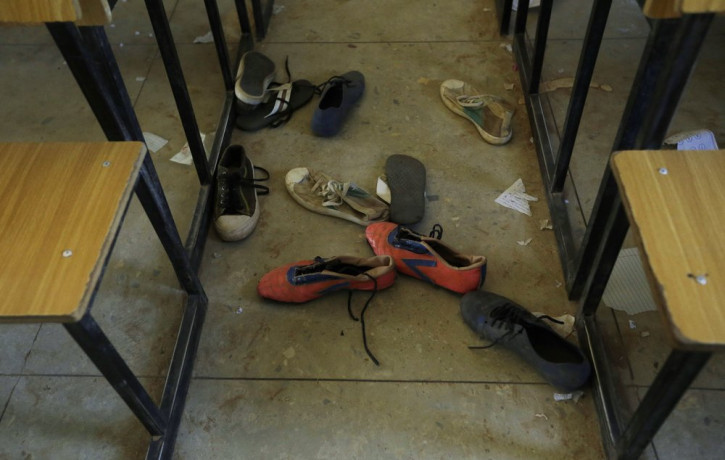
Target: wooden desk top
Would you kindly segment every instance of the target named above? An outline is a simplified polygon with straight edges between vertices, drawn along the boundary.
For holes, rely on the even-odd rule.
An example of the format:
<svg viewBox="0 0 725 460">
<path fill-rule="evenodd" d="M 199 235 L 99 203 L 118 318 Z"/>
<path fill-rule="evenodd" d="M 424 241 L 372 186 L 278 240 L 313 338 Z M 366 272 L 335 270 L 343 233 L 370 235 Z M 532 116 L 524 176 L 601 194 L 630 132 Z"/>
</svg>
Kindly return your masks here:
<svg viewBox="0 0 725 460">
<path fill-rule="evenodd" d="M 683 14 L 704 13 L 720 13 L 725 12 L 725 0 L 645 0 L 643 7 L 643 13 L 648 17 L 657 19 L 678 18 Z"/>
<path fill-rule="evenodd" d="M 96 143 L 0 143 L 0 299 L 0 322 L 67 322 L 80 319 L 86 311 L 132 194 L 145 152 L 144 144 L 136 142 L 100 142 Z"/>
<path fill-rule="evenodd" d="M 616 153 L 612 160 L 613 169 L 632 227 L 637 233 L 644 265 L 649 277 L 655 299 L 665 315 L 676 348 L 711 349 L 725 345 L 725 151 L 690 151 L 663 150 L 659 151 L 625 151 Z"/>
<path fill-rule="evenodd" d="M 35 25 L 50 22 L 73 22 L 80 26 L 103 25 L 111 22 L 111 10 L 107 0 L 1 0 L 0 5 L 0 26 L 4 23 L 11 25 Z"/>
</svg>

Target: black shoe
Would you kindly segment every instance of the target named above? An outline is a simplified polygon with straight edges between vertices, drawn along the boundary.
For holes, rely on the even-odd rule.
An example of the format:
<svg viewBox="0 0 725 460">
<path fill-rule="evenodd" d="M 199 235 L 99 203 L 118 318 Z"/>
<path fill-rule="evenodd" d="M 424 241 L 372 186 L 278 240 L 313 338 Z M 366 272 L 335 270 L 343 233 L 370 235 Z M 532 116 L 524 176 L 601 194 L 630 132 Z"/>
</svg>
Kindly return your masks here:
<svg viewBox="0 0 725 460">
<path fill-rule="evenodd" d="M 246 238 L 254 229 L 259 219 L 260 211 L 257 200 L 257 195 L 263 195 L 269 192 L 268 187 L 254 183 L 257 181 L 263 181 L 269 179 L 269 173 L 263 168 L 253 166 L 251 161 L 246 155 L 244 149 L 241 145 L 230 145 L 224 152 L 217 167 L 216 178 L 215 203 L 213 219 L 216 230 L 223 241 L 236 241 Z M 266 177 L 258 178 L 254 177 L 255 169 L 264 173 Z"/>
<path fill-rule="evenodd" d="M 461 302 L 461 313 L 466 324 L 480 336 L 493 342 L 490 346 L 500 344 L 514 351 L 533 367 L 552 385 L 565 392 L 571 392 L 578 389 L 587 383 L 591 372 L 591 366 L 580 349 L 557 334 L 544 322 L 542 318 L 552 319 L 547 316 L 538 318 L 522 307 L 507 298 L 492 293 L 481 291 L 473 291 L 464 295 Z"/>
<path fill-rule="evenodd" d="M 329 137 L 336 135 L 341 129 L 344 122 L 353 106 L 361 97 L 365 88 L 365 82 L 363 74 L 357 71 L 351 71 L 339 76 L 334 76 L 318 87 L 322 93 L 318 107 L 314 110 L 311 126 L 313 133 L 318 136 Z"/>
</svg>

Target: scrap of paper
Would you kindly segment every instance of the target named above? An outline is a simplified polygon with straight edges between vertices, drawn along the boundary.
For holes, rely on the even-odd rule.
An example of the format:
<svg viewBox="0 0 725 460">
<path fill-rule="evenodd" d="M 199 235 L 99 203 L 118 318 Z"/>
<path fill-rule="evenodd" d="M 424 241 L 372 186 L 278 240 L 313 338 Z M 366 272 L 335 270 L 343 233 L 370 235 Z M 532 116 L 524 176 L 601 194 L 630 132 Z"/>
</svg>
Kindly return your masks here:
<svg viewBox="0 0 725 460">
<path fill-rule="evenodd" d="M 170 159 L 170 161 L 175 162 L 181 164 L 189 165 L 193 164 L 193 159 L 188 142 L 184 144 L 181 150 Z M 206 136 L 204 133 L 200 133 L 202 144 L 204 141 Z"/>
<path fill-rule="evenodd" d="M 677 142 L 677 150 L 717 150 L 718 148 L 714 135 L 710 130 L 701 130 L 693 133 L 689 136 Z"/>
<path fill-rule="evenodd" d="M 390 205 L 391 199 L 391 192 L 386 182 L 382 177 L 378 177 L 376 188 L 376 193 L 381 200 Z"/>
<path fill-rule="evenodd" d="M 517 211 L 530 216 L 532 215 L 528 201 L 538 201 L 538 198 L 525 193 L 525 187 L 521 178 L 519 178 L 516 182 L 505 191 L 501 195 L 495 199 L 495 202 L 503 206 Z"/>
<path fill-rule="evenodd" d="M 210 31 L 205 34 L 206 35 L 197 36 L 193 41 L 194 44 L 199 44 L 210 43 L 214 42 L 214 38 L 212 32 Z"/>
<path fill-rule="evenodd" d="M 150 132 L 143 132 L 144 139 L 148 149 L 152 152 L 155 153 L 165 146 L 168 142 L 168 140 L 162 137 Z"/>
</svg>

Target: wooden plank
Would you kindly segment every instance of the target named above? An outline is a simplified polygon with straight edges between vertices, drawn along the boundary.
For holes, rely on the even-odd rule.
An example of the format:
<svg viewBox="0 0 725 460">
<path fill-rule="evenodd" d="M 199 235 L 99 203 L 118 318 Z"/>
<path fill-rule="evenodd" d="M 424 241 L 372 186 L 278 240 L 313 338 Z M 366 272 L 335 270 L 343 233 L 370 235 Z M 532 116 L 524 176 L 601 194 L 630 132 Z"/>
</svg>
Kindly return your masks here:
<svg viewBox="0 0 725 460">
<path fill-rule="evenodd" d="M 684 13 L 720 13 L 725 12 L 725 0 L 679 0 L 680 4 L 680 11 Z"/>
<path fill-rule="evenodd" d="M 81 11 L 80 6 L 77 0 L 2 0 L 0 3 L 0 22 L 21 23 L 36 23 L 66 21 L 77 21 L 81 16 Z"/>
<path fill-rule="evenodd" d="M 637 233 L 645 270 L 649 275 L 655 299 L 665 315 L 675 348 L 712 349 L 725 345 L 725 187 L 722 179 L 725 175 L 725 151 L 690 151 L 662 150 L 658 151 L 630 151 L 618 152 L 613 156 L 612 165 L 633 228 Z"/>
<path fill-rule="evenodd" d="M 650 18 L 657 19 L 676 18 L 681 16 L 678 4 L 680 0 L 646 0 L 643 9 L 644 15 Z"/>
<path fill-rule="evenodd" d="M 107 0 L 79 0 L 82 13 L 82 17 L 75 23 L 80 26 L 95 26 L 109 24 L 112 18 L 111 9 Z"/>
<path fill-rule="evenodd" d="M 135 142 L 99 142 L 94 143 L 0 143 L 0 289 L 0 321 L 25 322 L 64 322 L 77 320 L 85 313 L 122 220 L 123 214 L 132 194 L 145 151 L 143 144 Z"/>
<path fill-rule="evenodd" d="M 711 13 L 720 13 L 725 12 L 725 0 L 646 0 L 642 10 L 645 16 L 656 19 L 680 18 L 684 12 L 686 14 Z"/>
</svg>

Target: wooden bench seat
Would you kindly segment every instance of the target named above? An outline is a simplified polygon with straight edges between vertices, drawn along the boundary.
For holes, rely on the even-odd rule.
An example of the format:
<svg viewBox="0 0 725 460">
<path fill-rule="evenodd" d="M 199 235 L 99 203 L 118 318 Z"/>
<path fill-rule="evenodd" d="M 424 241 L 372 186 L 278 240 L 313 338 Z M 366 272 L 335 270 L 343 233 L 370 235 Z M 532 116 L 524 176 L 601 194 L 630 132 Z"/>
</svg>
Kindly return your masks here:
<svg viewBox="0 0 725 460">
<path fill-rule="evenodd" d="M 0 306 L 0 322 L 63 322 L 78 321 L 88 308 L 132 194 L 146 150 L 140 142 L 101 142 L 97 143 L 0 143 L 0 256 L 0 291 L 4 294 Z"/>
<path fill-rule="evenodd" d="M 666 322 L 673 348 L 714 351 L 725 346 L 725 184 L 725 150 L 693 151 L 659 150 L 655 151 L 625 151 L 614 154 L 612 161 L 613 170 L 632 227 L 638 237 L 645 270 L 648 274 L 653 293 Z"/>
</svg>

